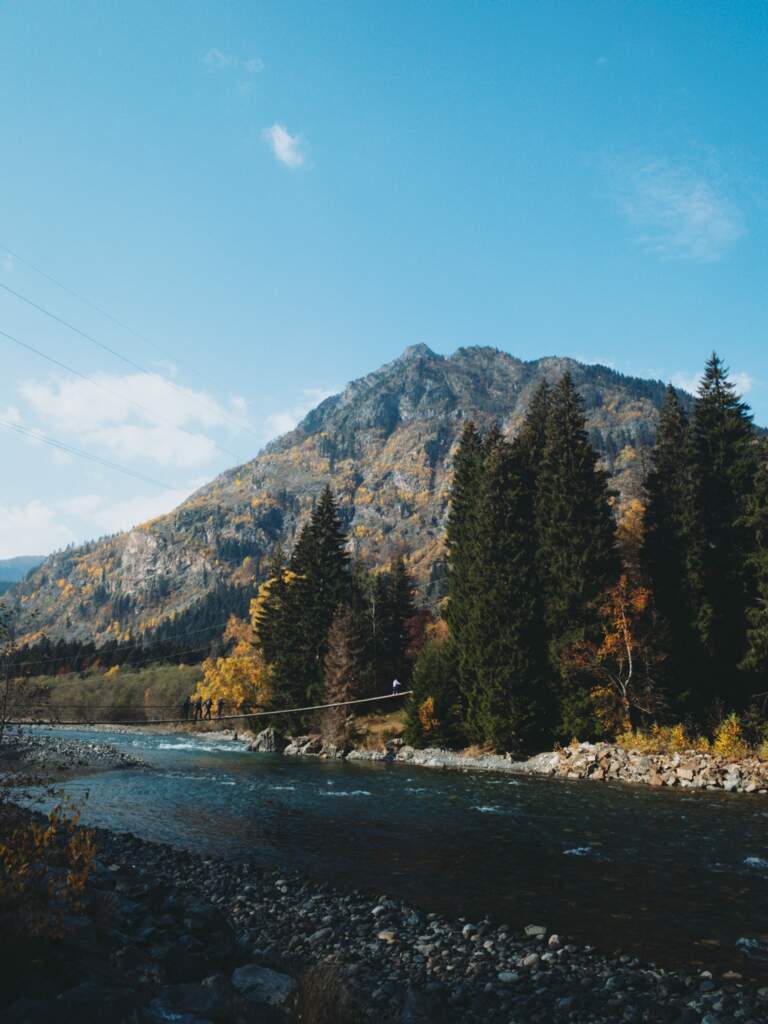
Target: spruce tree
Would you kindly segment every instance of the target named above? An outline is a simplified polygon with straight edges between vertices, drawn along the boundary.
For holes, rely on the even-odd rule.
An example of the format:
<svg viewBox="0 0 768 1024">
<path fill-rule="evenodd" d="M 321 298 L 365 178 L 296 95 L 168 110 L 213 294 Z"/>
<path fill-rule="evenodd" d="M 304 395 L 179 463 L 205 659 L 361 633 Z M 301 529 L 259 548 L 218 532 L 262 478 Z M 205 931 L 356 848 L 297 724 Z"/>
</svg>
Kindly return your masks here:
<svg viewBox="0 0 768 1024">
<path fill-rule="evenodd" d="M 700 586 L 701 537 L 699 528 L 695 455 L 690 423 L 674 389 L 670 384 L 660 416 L 650 469 L 645 483 L 646 501 L 641 569 L 648 581 L 663 631 L 660 641 L 665 654 L 663 673 L 670 709 L 684 715 L 701 702 L 701 695 L 695 691 L 701 680 L 702 652 L 696 624 L 696 612 Z"/>
<path fill-rule="evenodd" d="M 410 675 L 408 652 L 409 639 L 408 624 L 415 614 L 414 593 L 414 586 L 412 578 L 406 566 L 404 558 L 401 556 L 394 559 L 385 578 L 383 626 L 386 673 L 389 677 L 387 684 L 397 677 L 404 682 L 408 682 Z"/>
<path fill-rule="evenodd" d="M 345 536 L 332 492 L 326 487 L 301 531 L 285 572 L 279 576 L 259 617 L 257 627 L 266 657 L 272 667 L 277 697 L 284 706 L 303 703 L 321 695 L 328 634 L 337 606 L 350 604 L 352 590 L 349 557 L 345 549 Z"/>
<path fill-rule="evenodd" d="M 473 691 L 475 667 L 468 628 L 476 596 L 476 553 L 478 496 L 483 475 L 484 449 L 482 439 L 471 421 L 464 428 L 454 459 L 454 469 L 446 534 L 448 581 L 448 594 L 445 617 L 452 634 L 458 674 L 463 692 Z"/>
<path fill-rule="evenodd" d="M 475 569 L 476 593 L 467 630 L 474 669 L 472 689 L 464 691 L 469 737 L 498 750 L 524 751 L 536 746 L 541 737 L 542 701 L 542 666 L 535 643 L 537 606 L 531 519 L 526 470 L 520 444 L 511 445 L 494 431 L 486 443 L 485 468 L 478 497 Z"/>
<path fill-rule="evenodd" d="M 720 358 L 714 353 L 707 363 L 696 401 L 693 427 L 701 537 L 701 594 L 697 612 L 697 627 L 706 653 L 711 697 L 732 706 L 742 699 L 738 666 L 747 653 L 746 610 L 753 603 L 754 589 L 749 533 L 744 517 L 754 493 L 757 468 L 757 448 L 749 408 L 739 397 Z"/>
<path fill-rule="evenodd" d="M 538 540 L 537 575 L 542 589 L 544 622 L 549 636 L 549 658 L 552 674 L 561 677 L 559 734 L 563 739 L 575 735 L 586 736 L 594 731 L 588 681 L 563 676 L 562 654 L 569 645 L 584 637 L 589 629 L 595 627 L 595 602 L 616 577 L 618 570 L 614 520 L 610 505 L 606 473 L 597 467 L 598 457 L 587 437 L 583 404 L 567 373 L 553 390 L 536 496 L 536 536 Z"/>
<path fill-rule="evenodd" d="M 455 647 L 451 638 L 432 638 L 422 647 L 414 666 L 411 685 L 412 693 L 406 706 L 405 740 L 414 746 L 452 747 L 463 740 L 460 719 L 458 683 L 458 669 Z"/>
<path fill-rule="evenodd" d="M 742 667 L 751 674 L 757 688 L 764 689 L 765 680 L 768 675 L 768 441 L 762 441 L 760 453 L 760 464 L 756 477 L 755 490 L 747 510 L 745 525 L 751 534 L 753 547 L 752 564 L 755 580 L 755 596 L 753 605 L 748 609 L 747 654 Z"/>
</svg>

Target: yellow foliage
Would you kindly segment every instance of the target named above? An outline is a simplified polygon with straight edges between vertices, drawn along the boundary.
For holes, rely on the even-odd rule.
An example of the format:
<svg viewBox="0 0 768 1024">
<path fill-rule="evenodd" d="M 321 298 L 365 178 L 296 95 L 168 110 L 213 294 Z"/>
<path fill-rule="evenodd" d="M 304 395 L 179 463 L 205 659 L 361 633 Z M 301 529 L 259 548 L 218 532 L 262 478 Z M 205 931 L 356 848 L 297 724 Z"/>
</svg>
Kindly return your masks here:
<svg viewBox="0 0 768 1024">
<path fill-rule="evenodd" d="M 112 665 L 104 674 L 104 678 L 112 678 L 120 673 L 120 665 Z"/>
<path fill-rule="evenodd" d="M 722 757 L 732 759 L 738 759 L 748 756 L 750 752 L 748 745 L 745 741 L 738 717 L 735 713 L 732 713 L 722 721 L 715 734 L 713 746 L 713 752 Z"/>
<path fill-rule="evenodd" d="M 705 737 L 692 737 L 687 734 L 683 725 L 661 726 L 654 724 L 649 732 L 628 730 L 616 737 L 616 743 L 620 746 L 646 753 L 671 753 L 695 750 L 702 752 L 706 752 L 710 746 Z"/>
<path fill-rule="evenodd" d="M 231 615 L 223 639 L 236 641 L 232 651 L 227 657 L 206 660 L 203 664 L 204 677 L 197 687 L 195 695 L 205 699 L 210 697 L 215 701 L 223 699 L 230 710 L 244 706 L 254 706 L 268 703 L 272 694 L 269 670 L 255 642 L 253 625 Z"/>
<path fill-rule="evenodd" d="M 21 938 L 58 938 L 62 934 L 64 916 L 80 910 L 80 903 L 96 852 L 93 833 L 78 827 L 80 813 L 71 802 L 65 799 L 49 813 L 47 825 L 32 819 L 20 818 L 15 827 L 2 831 L 0 845 L 0 904 Z M 13 808 L 6 805 L 2 808 L 5 819 L 14 814 Z"/>
<path fill-rule="evenodd" d="M 434 700 L 430 695 L 419 707 L 418 715 L 424 736 L 428 736 L 432 732 L 441 725 L 435 714 Z"/>
</svg>

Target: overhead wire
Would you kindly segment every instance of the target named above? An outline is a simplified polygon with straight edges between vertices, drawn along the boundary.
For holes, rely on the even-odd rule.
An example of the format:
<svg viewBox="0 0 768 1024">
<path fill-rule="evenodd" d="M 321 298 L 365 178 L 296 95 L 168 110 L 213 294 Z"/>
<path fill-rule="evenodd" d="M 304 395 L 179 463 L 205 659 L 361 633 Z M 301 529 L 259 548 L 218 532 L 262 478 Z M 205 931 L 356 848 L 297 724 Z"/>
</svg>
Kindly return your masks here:
<svg viewBox="0 0 768 1024">
<path fill-rule="evenodd" d="M 83 380 L 113 397 L 137 409 L 154 419 L 169 426 L 173 429 L 181 431 L 194 438 L 204 437 L 216 448 L 228 456 L 237 460 L 237 455 L 207 436 L 189 429 L 166 418 L 138 402 L 123 395 L 97 380 L 87 375 L 13 335 L 0 329 L 1 336 L 56 366 Z"/>
<path fill-rule="evenodd" d="M 166 359 L 170 360 L 167 354 L 151 339 L 142 333 L 136 330 L 103 308 L 26 259 L 0 241 L 0 247 L 16 260 L 102 316 L 121 329 L 147 344 Z M 221 416 L 240 430 L 261 441 L 261 437 L 247 425 L 226 413 L 224 410 L 220 410 Z M 184 392 L 173 381 L 167 381 L 175 389 Z M 203 383 L 203 377 L 196 373 L 192 375 Z M 143 368 L 144 373 L 150 372 Z M 137 364 L 131 364 L 138 368 Z"/>
<path fill-rule="evenodd" d="M 0 419 L 0 426 L 34 440 L 39 441 L 69 454 L 75 455 L 120 473 L 165 489 L 171 489 L 170 485 L 116 463 L 107 460 L 44 434 L 36 429 L 30 429 L 19 424 Z"/>
</svg>

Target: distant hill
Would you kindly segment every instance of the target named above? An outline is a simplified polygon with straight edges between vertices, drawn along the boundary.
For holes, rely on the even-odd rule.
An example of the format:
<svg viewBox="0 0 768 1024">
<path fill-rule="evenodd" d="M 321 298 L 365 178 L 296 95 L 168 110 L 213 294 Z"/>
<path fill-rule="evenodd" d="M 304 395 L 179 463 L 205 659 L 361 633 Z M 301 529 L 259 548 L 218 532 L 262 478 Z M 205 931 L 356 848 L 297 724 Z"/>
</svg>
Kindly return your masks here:
<svg viewBox="0 0 768 1024">
<path fill-rule="evenodd" d="M 0 596 L 8 591 L 31 570 L 40 565 L 44 560 L 45 556 L 18 556 L 8 559 L 0 559 Z"/>
<path fill-rule="evenodd" d="M 123 639 L 174 621 L 184 622 L 222 586 L 247 586 L 265 574 L 276 542 L 289 547 L 322 486 L 329 481 L 339 497 L 354 554 L 372 565 L 383 564 L 396 552 L 407 551 L 423 599 L 436 600 L 443 591 L 442 543 L 451 478 L 452 456 L 463 425 L 471 418 L 484 428 L 496 421 L 509 436 L 519 428 L 532 394 L 541 380 L 555 381 L 568 369 L 584 399 L 590 433 L 622 501 L 638 493 L 648 448 L 652 445 L 665 386 L 662 382 L 629 377 L 601 365 L 588 366 L 568 358 L 552 357 L 526 362 L 492 348 L 461 348 L 448 358 L 418 344 L 392 362 L 353 383 L 312 410 L 297 428 L 270 444 L 250 462 L 221 474 L 168 514 L 119 535 L 51 555 L 15 590 L 23 620 L 29 612 L 37 612 L 37 624 L 51 637 Z M 681 393 L 684 404 L 690 406 L 691 396 Z"/>
</svg>

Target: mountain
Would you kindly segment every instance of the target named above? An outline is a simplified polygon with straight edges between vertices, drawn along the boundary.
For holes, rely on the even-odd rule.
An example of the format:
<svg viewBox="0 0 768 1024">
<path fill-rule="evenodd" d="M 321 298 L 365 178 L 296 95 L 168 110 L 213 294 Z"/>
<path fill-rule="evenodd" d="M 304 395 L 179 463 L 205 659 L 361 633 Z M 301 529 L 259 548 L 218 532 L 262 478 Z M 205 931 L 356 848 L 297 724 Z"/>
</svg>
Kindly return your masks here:
<svg viewBox="0 0 768 1024">
<path fill-rule="evenodd" d="M 26 576 L 28 572 L 41 564 L 46 556 L 18 556 L 6 559 L 0 559 L 0 594 L 5 593 Z"/>
<path fill-rule="evenodd" d="M 120 534 L 51 555 L 15 589 L 22 625 L 34 611 L 36 627 L 54 638 L 127 639 L 176 621 L 187 631 L 190 615 L 216 593 L 246 587 L 265 574 L 276 543 L 289 547 L 320 489 L 329 481 L 340 501 L 354 553 L 371 565 L 384 564 L 395 552 L 406 551 L 423 599 L 438 600 L 443 586 L 442 542 L 451 477 L 451 456 L 464 423 L 471 419 L 484 428 L 496 420 L 510 436 L 519 428 L 533 391 L 542 379 L 553 381 L 569 370 L 586 404 L 589 431 L 623 502 L 639 492 L 644 455 L 653 441 L 665 384 L 622 375 L 606 367 L 554 356 L 526 362 L 489 347 L 461 348 L 447 358 L 422 345 L 415 345 L 391 362 L 317 405 L 295 429 L 265 447 L 253 460 L 221 474 L 170 513 Z"/>
</svg>

